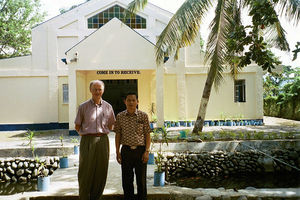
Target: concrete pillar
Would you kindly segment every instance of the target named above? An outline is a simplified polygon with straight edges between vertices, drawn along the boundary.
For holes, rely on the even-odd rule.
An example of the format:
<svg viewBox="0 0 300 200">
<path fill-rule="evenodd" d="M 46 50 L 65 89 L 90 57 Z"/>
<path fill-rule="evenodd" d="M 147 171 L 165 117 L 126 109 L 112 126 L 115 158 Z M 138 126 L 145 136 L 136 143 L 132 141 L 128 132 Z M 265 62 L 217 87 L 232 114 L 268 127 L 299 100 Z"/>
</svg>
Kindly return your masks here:
<svg viewBox="0 0 300 200">
<path fill-rule="evenodd" d="M 70 135 L 76 134 L 74 121 L 77 113 L 77 100 L 76 81 L 76 72 L 74 64 L 69 64 L 69 73 L 68 77 L 69 89 L 69 131 Z"/>
<path fill-rule="evenodd" d="M 186 56 L 184 55 L 188 52 L 186 52 L 186 48 L 182 49 L 184 50 L 180 50 L 180 59 L 176 62 L 176 66 L 177 84 L 177 89 L 178 107 L 178 119 L 181 120 L 186 120 L 187 115 L 186 96 L 186 86 L 185 71 L 185 67 L 186 59 L 185 61 Z"/>
<path fill-rule="evenodd" d="M 156 105 L 157 119 L 157 123 L 158 127 L 163 127 L 164 123 L 164 67 L 162 66 L 158 66 L 156 72 Z"/>
<path fill-rule="evenodd" d="M 48 44 L 47 47 L 47 65 L 49 73 L 49 79 L 48 77 L 49 86 L 48 84 L 49 90 L 49 96 L 48 113 L 47 113 L 49 120 L 49 122 L 53 122 L 57 123 L 58 121 L 58 74 L 57 67 L 58 69 L 57 56 L 57 37 L 55 29 L 50 25 L 49 24 L 47 34 L 48 32 L 47 39 Z"/>
<path fill-rule="evenodd" d="M 256 92 L 257 90 L 256 97 L 256 118 L 259 119 L 263 119 L 263 71 L 261 67 L 259 66 L 255 66 L 257 67 L 256 80 Z"/>
</svg>

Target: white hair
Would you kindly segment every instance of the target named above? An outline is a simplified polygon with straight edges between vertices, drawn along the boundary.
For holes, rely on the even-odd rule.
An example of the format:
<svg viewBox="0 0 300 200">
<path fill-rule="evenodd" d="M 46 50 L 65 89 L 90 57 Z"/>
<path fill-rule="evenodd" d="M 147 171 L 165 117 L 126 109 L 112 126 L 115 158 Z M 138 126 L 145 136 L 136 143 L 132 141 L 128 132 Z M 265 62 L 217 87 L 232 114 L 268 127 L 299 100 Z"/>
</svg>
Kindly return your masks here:
<svg viewBox="0 0 300 200">
<path fill-rule="evenodd" d="M 99 80 L 93 80 L 90 82 L 90 86 L 89 87 L 91 91 L 92 86 L 96 83 L 98 83 L 103 86 L 103 90 L 105 87 L 105 85 L 103 81 Z"/>
</svg>

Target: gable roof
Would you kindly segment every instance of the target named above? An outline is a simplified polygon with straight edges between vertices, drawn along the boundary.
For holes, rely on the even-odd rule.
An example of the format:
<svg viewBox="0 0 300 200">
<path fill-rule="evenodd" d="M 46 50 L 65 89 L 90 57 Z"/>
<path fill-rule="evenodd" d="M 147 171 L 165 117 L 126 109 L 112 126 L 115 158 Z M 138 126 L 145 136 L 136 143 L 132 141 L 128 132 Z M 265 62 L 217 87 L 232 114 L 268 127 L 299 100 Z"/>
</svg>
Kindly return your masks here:
<svg viewBox="0 0 300 200">
<path fill-rule="evenodd" d="M 108 67 L 112 66 L 124 68 L 129 67 L 137 69 L 139 68 L 146 69 L 152 69 L 156 66 L 155 59 L 155 45 L 148 40 L 137 32 L 129 27 L 117 18 L 114 18 L 100 28 L 95 31 L 86 38 L 82 40 L 67 51 L 66 52 L 67 57 L 71 60 L 77 53 L 77 64 L 79 67 L 86 66 L 97 67 L 101 66 Z"/>
<path fill-rule="evenodd" d="M 33 29 L 39 27 L 40 25 L 47 24 L 47 23 L 65 16 L 70 15 L 78 16 L 78 12 L 88 7 L 89 5 L 89 4 L 97 2 L 103 2 L 103 0 L 90 0 L 77 5 L 77 6 L 69 10 L 64 13 L 60 14 L 49 19 L 33 27 Z M 145 9 L 150 8 L 158 9 L 160 12 L 172 17 L 173 13 L 164 9 L 160 8 L 160 7 L 149 2 L 148 3 L 146 7 L 143 11 L 139 11 L 142 13 L 145 12 Z M 112 0 L 107 0 L 105 3 L 105 5 L 118 4 L 123 5 L 127 5 L 132 1 L 126 0 L 116 0 L 118 1 Z M 102 9 L 100 8 L 93 8 L 96 9 Z M 94 12 L 94 10 L 91 10 L 91 12 Z"/>
</svg>

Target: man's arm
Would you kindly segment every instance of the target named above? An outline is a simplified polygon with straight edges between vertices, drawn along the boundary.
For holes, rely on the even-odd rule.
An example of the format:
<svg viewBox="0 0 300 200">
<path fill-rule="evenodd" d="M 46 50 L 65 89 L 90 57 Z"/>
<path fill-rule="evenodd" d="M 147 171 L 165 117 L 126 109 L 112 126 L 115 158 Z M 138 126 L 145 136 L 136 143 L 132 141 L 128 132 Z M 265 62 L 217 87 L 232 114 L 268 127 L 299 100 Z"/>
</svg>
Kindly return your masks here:
<svg viewBox="0 0 300 200">
<path fill-rule="evenodd" d="M 116 154 L 116 158 L 118 163 L 121 164 L 121 160 L 120 145 L 121 135 L 119 133 L 115 133 L 115 142 Z"/>
<path fill-rule="evenodd" d="M 146 149 L 144 153 L 142 158 L 143 162 L 143 163 L 147 163 L 149 158 L 149 152 L 151 141 L 151 137 L 149 132 L 147 135 L 146 133 L 145 147 Z"/>
<path fill-rule="evenodd" d="M 81 125 L 75 124 L 75 129 L 78 133 L 80 136 L 80 131 Z"/>
</svg>

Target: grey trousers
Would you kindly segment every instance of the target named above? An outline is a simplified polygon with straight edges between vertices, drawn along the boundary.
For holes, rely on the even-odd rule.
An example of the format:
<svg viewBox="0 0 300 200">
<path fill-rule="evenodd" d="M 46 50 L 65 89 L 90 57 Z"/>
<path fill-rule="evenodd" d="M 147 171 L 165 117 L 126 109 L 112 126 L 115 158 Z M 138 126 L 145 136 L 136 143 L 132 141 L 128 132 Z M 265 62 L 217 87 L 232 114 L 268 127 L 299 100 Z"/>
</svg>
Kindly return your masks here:
<svg viewBox="0 0 300 200">
<path fill-rule="evenodd" d="M 108 167 L 109 157 L 109 139 L 107 135 L 98 137 L 92 136 L 82 136 L 80 144 L 79 167 L 78 173 L 79 193 L 79 200 L 97 200 L 101 198 L 106 183 Z"/>
</svg>

